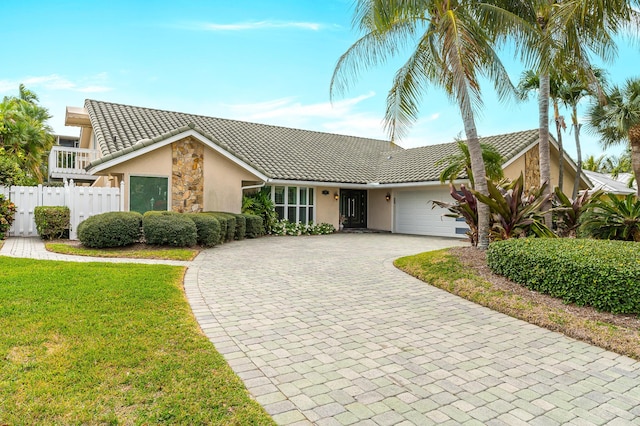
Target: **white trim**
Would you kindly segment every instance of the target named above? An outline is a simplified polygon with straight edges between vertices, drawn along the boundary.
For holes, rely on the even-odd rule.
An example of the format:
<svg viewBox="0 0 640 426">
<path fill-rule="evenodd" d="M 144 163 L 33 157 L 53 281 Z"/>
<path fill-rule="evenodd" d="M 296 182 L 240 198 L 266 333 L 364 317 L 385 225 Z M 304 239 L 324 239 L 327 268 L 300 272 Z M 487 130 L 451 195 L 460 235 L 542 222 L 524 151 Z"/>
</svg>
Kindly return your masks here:
<svg viewBox="0 0 640 426">
<path fill-rule="evenodd" d="M 350 189 L 380 189 L 395 188 L 414 187 L 435 186 L 448 185 L 448 182 L 442 183 L 438 180 L 434 181 L 395 183 L 383 184 L 378 182 L 362 184 L 328 182 L 310 181 L 288 180 L 274 179 L 267 179 L 267 185 L 292 186 L 324 187 Z M 468 180 L 463 179 L 459 179 L 452 182 L 455 184 L 468 184 Z"/>
<path fill-rule="evenodd" d="M 230 153 L 219 146 L 214 142 L 193 129 L 190 129 L 167 138 L 158 142 L 150 143 L 142 148 L 135 150 L 102 163 L 91 168 L 91 173 L 96 173 L 127 161 L 178 141 L 190 136 L 200 141 L 218 153 L 256 176 L 260 180 L 266 181 L 269 179 L 265 175 Z"/>
</svg>

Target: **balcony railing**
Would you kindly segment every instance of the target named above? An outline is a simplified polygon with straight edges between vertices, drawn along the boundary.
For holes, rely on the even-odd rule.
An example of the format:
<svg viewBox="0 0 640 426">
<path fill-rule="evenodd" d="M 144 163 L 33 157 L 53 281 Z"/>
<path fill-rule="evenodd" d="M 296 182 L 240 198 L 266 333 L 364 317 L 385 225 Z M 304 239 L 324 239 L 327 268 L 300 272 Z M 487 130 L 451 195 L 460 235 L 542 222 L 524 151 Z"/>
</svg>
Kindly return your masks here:
<svg viewBox="0 0 640 426">
<path fill-rule="evenodd" d="M 98 150 L 65 147 L 61 146 L 53 146 L 49 156 L 49 174 L 51 178 L 61 178 L 90 179 L 94 178 L 85 169 L 90 163 L 98 158 Z"/>
</svg>

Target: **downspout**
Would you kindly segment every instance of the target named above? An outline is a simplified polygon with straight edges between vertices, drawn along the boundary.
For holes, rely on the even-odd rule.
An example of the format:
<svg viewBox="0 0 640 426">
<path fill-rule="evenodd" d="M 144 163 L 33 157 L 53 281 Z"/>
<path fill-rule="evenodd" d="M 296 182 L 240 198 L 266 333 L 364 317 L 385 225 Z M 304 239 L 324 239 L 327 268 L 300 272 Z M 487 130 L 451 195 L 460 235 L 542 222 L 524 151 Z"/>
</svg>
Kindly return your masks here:
<svg viewBox="0 0 640 426">
<path fill-rule="evenodd" d="M 242 192 L 243 191 L 248 189 L 252 189 L 261 188 L 265 186 L 266 184 L 266 182 L 262 182 L 261 184 L 246 186 L 241 187 Z"/>
</svg>

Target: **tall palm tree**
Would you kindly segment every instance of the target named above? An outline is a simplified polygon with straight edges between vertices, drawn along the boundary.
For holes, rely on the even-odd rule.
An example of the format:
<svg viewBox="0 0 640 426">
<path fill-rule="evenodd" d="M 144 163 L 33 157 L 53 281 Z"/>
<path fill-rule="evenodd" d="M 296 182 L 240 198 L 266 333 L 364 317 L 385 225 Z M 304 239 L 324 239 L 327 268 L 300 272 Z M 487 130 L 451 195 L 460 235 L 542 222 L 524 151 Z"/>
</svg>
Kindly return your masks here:
<svg viewBox="0 0 640 426">
<path fill-rule="evenodd" d="M 364 35 L 353 44 L 338 60 L 331 83 L 331 94 L 344 93 L 362 70 L 384 63 L 387 58 L 397 55 L 410 45 L 412 50 L 408 60 L 397 72 L 387 98 L 385 123 L 392 142 L 404 136 L 417 118 L 421 96 L 430 84 L 443 89 L 451 99 L 457 103 L 462 117 L 471 161 L 471 167 L 477 190 L 484 195 L 488 193 L 485 168 L 475 122 L 475 114 L 482 105 L 480 85 L 480 76 L 486 76 L 492 82 L 501 96 L 505 96 L 513 88 L 508 76 L 495 51 L 492 37 L 479 18 L 481 14 L 492 19 L 496 26 L 505 17 L 498 8 L 488 8 L 484 2 L 452 0 L 421 0 L 410 2 L 399 0 L 357 0 L 355 9 L 354 24 Z M 488 247 L 489 207 L 479 202 L 479 249 Z"/>
<path fill-rule="evenodd" d="M 553 108 L 556 131 L 556 141 L 557 139 L 560 154 L 559 157 L 559 165 L 558 186 L 562 191 L 564 179 L 564 158 L 563 137 L 562 132 L 566 127 L 564 118 L 560 113 L 559 105 L 561 100 L 559 91 L 562 84 L 562 77 L 553 71 L 549 78 L 549 93 Z M 529 92 L 536 91 L 540 88 L 540 75 L 533 70 L 527 70 L 522 74 L 517 87 L 518 96 L 522 99 L 527 99 Z"/>
<path fill-rule="evenodd" d="M 475 181 L 471 165 L 471 159 L 468 147 L 464 141 L 457 140 L 458 153 L 450 155 L 439 160 L 435 164 L 436 166 L 447 165 L 440 174 L 439 178 L 443 184 L 447 181 L 452 182 L 463 173 L 467 175 L 472 189 L 475 189 Z M 482 151 L 482 155 L 485 166 L 486 175 L 489 180 L 496 181 L 501 180 L 504 176 L 502 165 L 504 159 L 494 146 L 487 144 L 480 144 Z"/>
<path fill-rule="evenodd" d="M 585 170 L 603 173 L 605 172 L 604 164 L 606 157 L 604 154 L 596 158 L 594 155 L 591 155 L 582 161 L 582 169 Z"/>
<path fill-rule="evenodd" d="M 609 61 L 615 56 L 616 48 L 613 36 L 629 25 L 636 15 L 633 6 L 639 4 L 638 0 L 612 0 L 604 1 L 582 0 L 532 0 L 528 1 L 496 0 L 491 2 L 519 16 L 537 30 L 537 37 L 515 37 L 515 43 L 523 58 L 539 75 L 540 80 L 539 95 L 539 143 L 541 184 L 550 181 L 549 119 L 550 73 L 554 68 L 580 75 L 581 79 L 596 80 L 592 74 L 589 59 L 593 54 Z M 567 61 L 573 63 L 575 68 L 571 70 L 562 69 L 562 64 Z M 548 195 L 551 190 L 551 185 L 547 185 L 544 195 Z M 502 26 L 500 30 L 509 31 L 509 26 Z M 543 209 L 547 210 L 551 207 L 549 201 Z M 551 221 L 551 214 L 546 214 L 546 220 Z"/>
<path fill-rule="evenodd" d="M 578 116 L 578 105 L 585 97 L 597 97 L 606 86 L 605 71 L 599 68 L 593 68 L 592 70 L 597 82 L 595 83 L 580 79 L 575 75 L 565 77 L 563 82 L 558 89 L 558 96 L 565 107 L 571 109 L 571 118 L 577 154 L 577 169 L 574 182 L 572 194 L 573 199 L 577 198 L 583 165 L 580 140 L 580 133 L 582 125 L 579 121 Z"/>
<path fill-rule="evenodd" d="M 623 143 L 630 145 L 632 167 L 636 181 L 640 183 L 640 79 L 628 79 L 623 87 L 614 86 L 606 98 L 606 103 L 600 102 L 593 105 L 589 111 L 589 122 L 601 138 L 601 142 L 604 148 Z M 636 195 L 640 196 L 640 184 Z"/>
</svg>

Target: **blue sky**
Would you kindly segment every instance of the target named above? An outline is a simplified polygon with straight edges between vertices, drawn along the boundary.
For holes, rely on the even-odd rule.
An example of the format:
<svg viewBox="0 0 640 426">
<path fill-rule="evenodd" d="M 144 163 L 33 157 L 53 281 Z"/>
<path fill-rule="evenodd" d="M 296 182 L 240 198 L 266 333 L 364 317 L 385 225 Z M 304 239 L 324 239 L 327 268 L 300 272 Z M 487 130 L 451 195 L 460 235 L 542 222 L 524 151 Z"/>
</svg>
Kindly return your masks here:
<svg viewBox="0 0 640 426">
<path fill-rule="evenodd" d="M 19 82 L 36 92 L 53 117 L 50 123 L 57 133 L 75 135 L 80 130 L 63 126 L 65 106 L 82 106 L 86 98 L 120 103 L 328 132 L 386 139 L 382 124 L 386 95 L 401 59 L 364 74 L 346 95 L 329 103 L 329 83 L 337 59 L 359 36 L 351 27 L 352 0 L 216 0 L 148 1 L 45 1 L 23 0 L 3 4 L 0 25 L 3 41 L 3 63 L 0 69 L 0 96 L 16 94 Z M 424 97 L 420 119 L 408 137 L 398 142 L 405 148 L 452 141 L 463 129 L 458 110 L 437 88 L 430 88 Z M 477 123 L 479 134 L 485 136 L 534 128 L 538 125 L 536 96 L 526 103 L 498 103 L 491 87 L 485 86 L 484 91 L 485 108 Z M 622 83 L 628 77 L 638 76 L 639 48 L 622 42 L 617 61 L 606 66 L 611 82 Z M 595 137 L 583 132 L 583 155 L 599 155 L 602 151 Z M 505 63 L 515 83 L 524 67 L 505 55 Z M 565 137 L 567 151 L 575 158 L 573 134 L 566 132 Z"/>
</svg>

